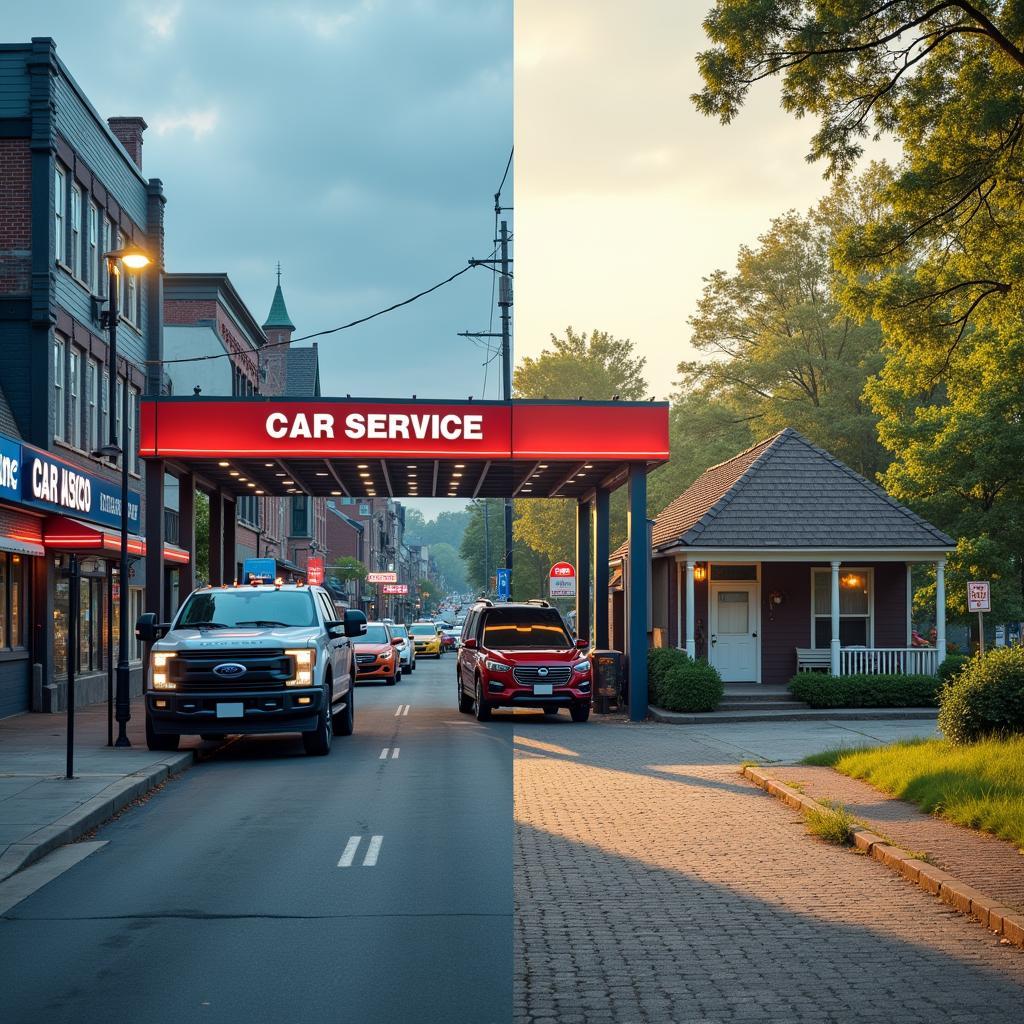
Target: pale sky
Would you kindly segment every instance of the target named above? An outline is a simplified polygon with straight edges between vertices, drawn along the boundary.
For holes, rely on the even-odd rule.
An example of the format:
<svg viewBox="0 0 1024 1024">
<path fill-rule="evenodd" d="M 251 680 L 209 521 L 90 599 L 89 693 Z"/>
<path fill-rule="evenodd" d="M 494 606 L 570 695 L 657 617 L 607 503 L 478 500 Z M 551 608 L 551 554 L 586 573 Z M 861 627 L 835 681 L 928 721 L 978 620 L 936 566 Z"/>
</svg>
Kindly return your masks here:
<svg viewBox="0 0 1024 1024">
<path fill-rule="evenodd" d="M 739 245 L 754 242 L 773 217 L 791 208 L 806 210 L 827 190 L 819 166 L 804 162 L 815 123 L 798 121 L 781 110 L 774 82 L 754 89 L 740 117 L 727 128 L 698 114 L 688 97 L 701 86 L 694 56 L 708 44 L 700 26 L 712 0 L 517 0 L 515 7 L 516 276 L 515 329 L 517 358 L 538 353 L 553 331 L 599 328 L 634 340 L 648 361 L 647 377 L 659 399 L 671 392 L 678 361 L 690 357 L 688 317 L 694 312 L 703 276 L 718 268 L 733 269 Z"/>
</svg>

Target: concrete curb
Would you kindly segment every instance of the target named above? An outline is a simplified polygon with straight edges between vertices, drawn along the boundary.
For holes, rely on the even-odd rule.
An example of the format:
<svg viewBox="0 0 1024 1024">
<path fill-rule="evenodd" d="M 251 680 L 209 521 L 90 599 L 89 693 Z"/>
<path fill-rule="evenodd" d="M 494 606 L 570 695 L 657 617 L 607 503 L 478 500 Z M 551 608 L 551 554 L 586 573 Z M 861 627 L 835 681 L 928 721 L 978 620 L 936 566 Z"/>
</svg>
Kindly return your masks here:
<svg viewBox="0 0 1024 1024">
<path fill-rule="evenodd" d="M 1024 948 L 1024 914 L 1001 905 L 999 901 L 980 892 L 946 872 L 900 848 L 890 844 L 882 837 L 865 828 L 854 831 L 854 845 L 856 849 L 870 856 L 961 912 L 973 917 L 986 928 L 1015 945 Z M 800 812 L 822 809 L 820 803 L 772 777 L 765 770 L 752 766 L 742 768 L 743 776 Z"/>
<path fill-rule="evenodd" d="M 655 721 L 668 724 L 681 724 L 758 723 L 780 721 L 864 721 L 936 720 L 938 713 L 937 709 L 920 708 L 898 709 L 818 709 L 767 711 L 722 711 L 695 713 L 672 712 L 650 705 L 648 709 L 649 717 Z"/>
<path fill-rule="evenodd" d="M 196 761 L 197 750 L 189 750 L 172 755 L 113 783 L 94 797 L 52 823 L 42 827 L 21 842 L 9 846 L 0 858 L 0 883 L 58 847 L 77 839 L 128 806 L 131 802 L 149 792 L 170 777 L 189 768 Z"/>
</svg>

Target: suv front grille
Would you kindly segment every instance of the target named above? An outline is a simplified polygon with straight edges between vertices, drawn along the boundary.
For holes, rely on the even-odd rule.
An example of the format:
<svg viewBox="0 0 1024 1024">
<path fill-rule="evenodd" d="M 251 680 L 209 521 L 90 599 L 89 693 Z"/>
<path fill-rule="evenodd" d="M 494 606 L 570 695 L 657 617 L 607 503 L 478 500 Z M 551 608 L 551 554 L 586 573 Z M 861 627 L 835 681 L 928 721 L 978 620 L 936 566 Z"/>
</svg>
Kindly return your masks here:
<svg viewBox="0 0 1024 1024">
<path fill-rule="evenodd" d="M 240 650 L 180 650 L 168 664 L 170 679 L 182 692 L 230 689 L 244 690 L 280 688 L 295 675 L 292 659 L 281 650 L 244 649 Z M 227 663 L 241 664 L 247 671 L 236 676 L 222 676 L 214 672 L 215 667 Z"/>
<path fill-rule="evenodd" d="M 516 682 L 522 685 L 548 684 L 559 685 L 565 685 L 570 680 L 572 673 L 572 668 L 568 666 L 547 666 L 546 675 L 540 675 L 541 666 L 518 666 L 513 669 L 513 674 Z"/>
<path fill-rule="evenodd" d="M 377 659 L 377 655 L 373 654 L 356 654 L 356 660 L 358 664 L 373 664 Z"/>
</svg>

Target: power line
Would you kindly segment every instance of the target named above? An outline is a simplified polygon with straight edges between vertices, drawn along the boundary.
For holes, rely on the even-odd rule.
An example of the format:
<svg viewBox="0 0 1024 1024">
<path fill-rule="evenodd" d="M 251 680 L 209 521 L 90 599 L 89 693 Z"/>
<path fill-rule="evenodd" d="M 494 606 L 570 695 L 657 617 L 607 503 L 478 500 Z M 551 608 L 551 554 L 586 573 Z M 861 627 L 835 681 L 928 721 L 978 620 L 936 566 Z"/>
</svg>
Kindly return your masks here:
<svg viewBox="0 0 1024 1024">
<path fill-rule="evenodd" d="M 495 196 L 497 206 L 498 201 L 508 175 L 511 165 L 514 153 L 514 145 L 510 151 L 510 152 L 506 166 L 500 183 Z"/>
<path fill-rule="evenodd" d="M 474 267 L 470 264 L 436 284 L 402 301 L 368 315 L 331 329 L 316 332 L 286 341 L 265 344 L 254 350 L 257 354 L 273 347 L 287 346 L 297 342 L 328 335 L 360 325 L 385 314 L 410 304 L 450 283 Z M 232 353 L 224 352 L 209 355 L 157 360 L 145 360 L 146 365 L 166 365 L 210 360 L 230 357 Z"/>
</svg>

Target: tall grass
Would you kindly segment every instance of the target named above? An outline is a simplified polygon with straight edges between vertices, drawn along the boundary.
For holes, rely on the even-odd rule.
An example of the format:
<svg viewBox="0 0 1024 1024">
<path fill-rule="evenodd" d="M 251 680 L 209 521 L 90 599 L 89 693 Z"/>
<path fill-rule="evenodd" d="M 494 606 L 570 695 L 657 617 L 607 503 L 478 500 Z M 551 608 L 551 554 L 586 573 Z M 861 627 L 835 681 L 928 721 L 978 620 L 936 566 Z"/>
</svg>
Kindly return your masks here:
<svg viewBox="0 0 1024 1024">
<path fill-rule="evenodd" d="M 1010 841 L 1024 851 L 1024 736 L 1001 740 L 994 739 L 954 746 L 947 741 L 935 739 L 906 741 L 886 746 L 859 750 L 826 751 L 806 763 L 830 764 L 838 771 L 871 784 L 885 792 L 915 804 L 928 813 L 936 814 L 959 824 L 983 830 Z"/>
</svg>

